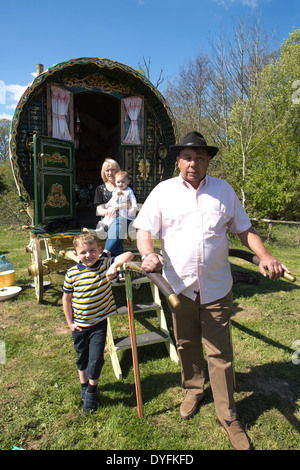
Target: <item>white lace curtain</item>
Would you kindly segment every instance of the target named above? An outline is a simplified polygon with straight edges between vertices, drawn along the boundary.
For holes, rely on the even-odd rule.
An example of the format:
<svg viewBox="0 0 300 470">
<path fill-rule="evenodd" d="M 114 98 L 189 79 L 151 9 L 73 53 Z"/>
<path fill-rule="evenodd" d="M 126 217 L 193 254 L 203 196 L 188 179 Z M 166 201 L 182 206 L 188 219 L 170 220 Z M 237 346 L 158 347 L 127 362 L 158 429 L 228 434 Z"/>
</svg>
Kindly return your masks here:
<svg viewBox="0 0 300 470">
<path fill-rule="evenodd" d="M 140 114 L 142 105 L 142 98 L 138 97 L 130 97 L 124 99 L 124 105 L 131 122 L 126 136 L 125 135 L 124 143 L 131 144 L 141 144 L 141 139 L 138 124 L 138 118 Z"/>
<path fill-rule="evenodd" d="M 71 137 L 66 117 L 67 116 L 71 93 L 65 89 L 52 86 L 51 87 L 52 116 L 52 135 L 53 137 L 65 140 L 72 140 Z"/>
</svg>

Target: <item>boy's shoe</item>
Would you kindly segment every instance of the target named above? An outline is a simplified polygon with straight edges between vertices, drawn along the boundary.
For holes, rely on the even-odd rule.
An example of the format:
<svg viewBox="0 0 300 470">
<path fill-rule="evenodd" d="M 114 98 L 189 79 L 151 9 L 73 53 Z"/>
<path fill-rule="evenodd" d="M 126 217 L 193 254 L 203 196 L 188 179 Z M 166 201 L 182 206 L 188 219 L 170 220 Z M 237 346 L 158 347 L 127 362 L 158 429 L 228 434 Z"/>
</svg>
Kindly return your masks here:
<svg viewBox="0 0 300 470">
<path fill-rule="evenodd" d="M 86 390 L 83 406 L 83 414 L 88 414 L 96 410 L 96 392 L 92 393 L 88 393 Z"/>
<path fill-rule="evenodd" d="M 239 421 L 237 420 L 230 422 L 218 417 L 218 420 L 221 426 L 224 428 L 228 435 L 231 444 L 235 450 L 250 450 L 250 445 L 247 437 L 246 434 L 241 427 Z"/>
<path fill-rule="evenodd" d="M 85 396 L 87 391 L 87 387 L 89 386 L 85 385 L 87 386 L 82 386 L 81 389 L 81 401 L 84 402 Z"/>
</svg>

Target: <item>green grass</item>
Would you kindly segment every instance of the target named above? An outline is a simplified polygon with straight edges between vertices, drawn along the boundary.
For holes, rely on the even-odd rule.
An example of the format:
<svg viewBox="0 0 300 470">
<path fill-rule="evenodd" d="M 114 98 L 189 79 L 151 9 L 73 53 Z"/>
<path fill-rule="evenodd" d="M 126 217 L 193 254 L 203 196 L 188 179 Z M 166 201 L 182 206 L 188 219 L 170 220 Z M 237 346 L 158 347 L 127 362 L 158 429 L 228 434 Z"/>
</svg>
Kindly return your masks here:
<svg viewBox="0 0 300 470">
<path fill-rule="evenodd" d="M 30 450 L 169 450 L 220 450 L 231 449 L 227 436 L 218 426 L 208 376 L 206 382 L 206 399 L 198 414 L 191 420 L 184 422 L 179 418 L 179 407 L 184 394 L 180 384 L 180 367 L 168 357 L 166 347 L 160 344 L 138 348 L 145 417 L 140 419 L 137 411 L 131 351 L 127 350 L 118 354 L 123 374 L 122 380 L 116 380 L 108 352 L 98 388 L 99 407 L 92 416 L 82 416 L 78 378 L 71 335 L 64 318 L 61 299 L 64 273 L 51 273 L 51 285 L 45 293 L 43 304 L 38 304 L 27 273 L 30 256 L 24 252 L 30 236 L 24 231 L 17 232 L 2 227 L 0 231 L 0 249 L 15 266 L 17 284 L 23 289 L 17 298 L 0 303 L 0 340 L 4 342 L 6 351 L 6 364 L 0 364 L 0 450 L 10 449 L 15 445 Z M 260 276 L 257 266 L 232 258 L 232 268 L 250 272 L 260 281 L 258 285 L 241 283 L 234 285 L 234 314 L 232 318 L 232 328 L 237 386 L 235 396 L 240 419 L 249 437 L 253 449 L 272 450 L 300 449 L 299 431 L 300 427 L 300 364 L 292 363 L 293 342 L 300 339 L 299 312 L 299 242 L 285 238 L 280 226 L 280 236 L 272 241 L 271 251 L 288 265 L 297 278 L 295 285 L 283 280 L 273 282 Z M 115 337 L 129 334 L 127 316 L 113 318 L 111 323 Z M 150 296 L 148 286 L 143 286 L 133 293 L 137 301 Z M 124 301 L 124 292 L 119 287 L 115 294 L 119 305 Z M 144 315 L 141 320 L 155 325 L 156 320 L 153 315 Z M 163 299 L 167 320 L 172 334 L 171 316 Z M 137 325 L 139 333 L 145 327 Z"/>
</svg>

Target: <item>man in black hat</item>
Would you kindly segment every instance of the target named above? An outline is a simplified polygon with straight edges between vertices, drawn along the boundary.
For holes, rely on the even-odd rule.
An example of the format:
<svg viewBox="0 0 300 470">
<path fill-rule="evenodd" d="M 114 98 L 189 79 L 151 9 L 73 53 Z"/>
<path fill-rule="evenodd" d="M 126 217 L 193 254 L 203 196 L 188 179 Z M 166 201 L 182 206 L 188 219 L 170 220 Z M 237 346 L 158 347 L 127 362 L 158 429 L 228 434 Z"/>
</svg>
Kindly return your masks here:
<svg viewBox="0 0 300 470">
<path fill-rule="evenodd" d="M 197 132 L 190 132 L 184 138 L 181 144 L 169 147 L 171 155 L 177 159 L 180 175 L 162 182 L 155 187 L 145 202 L 134 224 L 138 231 L 137 244 L 142 257 L 142 267 L 147 271 L 154 271 L 163 268 L 164 276 L 180 299 L 180 305 L 177 309 L 171 308 L 178 355 L 181 366 L 183 388 L 187 391 L 180 409 L 182 419 L 188 419 L 194 416 L 204 398 L 204 368 L 205 364 L 202 346 L 202 341 L 205 347 L 211 386 L 218 419 L 227 432 L 231 443 L 235 449 L 249 449 L 249 442 L 237 419 L 236 407 L 233 396 L 234 388 L 233 354 L 230 338 L 230 318 L 232 306 L 232 279 L 228 255 L 228 241 L 226 233 L 227 228 L 238 235 L 242 242 L 260 258 L 260 271 L 265 277 L 267 269 L 271 279 L 278 279 L 288 268 L 270 254 L 264 246 L 261 239 L 252 227 L 250 220 L 231 186 L 226 181 L 206 175 L 210 160 L 219 152 L 216 147 L 208 146 L 203 136 Z M 162 257 L 154 252 L 154 239 L 158 232 L 161 241 Z"/>
</svg>

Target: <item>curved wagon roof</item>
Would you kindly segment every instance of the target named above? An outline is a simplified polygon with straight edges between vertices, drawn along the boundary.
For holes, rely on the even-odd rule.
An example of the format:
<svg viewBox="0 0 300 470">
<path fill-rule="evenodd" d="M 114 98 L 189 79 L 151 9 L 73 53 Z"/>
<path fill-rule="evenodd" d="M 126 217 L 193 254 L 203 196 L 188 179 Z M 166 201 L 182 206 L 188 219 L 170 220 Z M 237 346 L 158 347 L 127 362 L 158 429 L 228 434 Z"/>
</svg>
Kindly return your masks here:
<svg viewBox="0 0 300 470">
<path fill-rule="evenodd" d="M 115 96 L 120 98 L 132 94 L 132 89 L 137 94 L 143 95 L 161 128 L 165 145 L 168 149 L 177 139 L 177 130 L 174 118 L 164 98 L 154 85 L 140 72 L 124 64 L 104 58 L 94 58 L 86 57 L 68 60 L 57 64 L 42 72 L 28 87 L 22 96 L 17 106 L 12 120 L 10 138 L 10 155 L 13 171 L 21 200 L 28 201 L 27 191 L 24 187 L 22 170 L 18 158 L 18 135 L 21 131 L 22 123 L 29 107 L 33 104 L 36 97 L 45 87 L 49 83 L 63 86 L 72 91 L 76 78 L 76 93 L 82 84 L 82 91 L 106 93 L 106 89 L 115 89 Z"/>
</svg>

